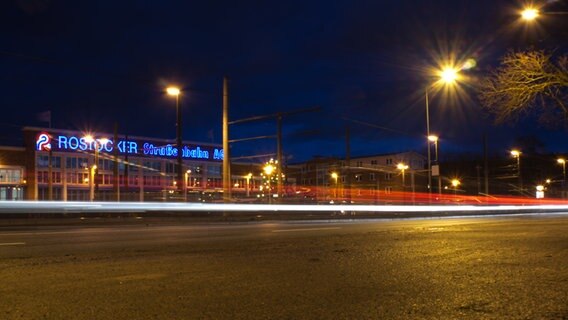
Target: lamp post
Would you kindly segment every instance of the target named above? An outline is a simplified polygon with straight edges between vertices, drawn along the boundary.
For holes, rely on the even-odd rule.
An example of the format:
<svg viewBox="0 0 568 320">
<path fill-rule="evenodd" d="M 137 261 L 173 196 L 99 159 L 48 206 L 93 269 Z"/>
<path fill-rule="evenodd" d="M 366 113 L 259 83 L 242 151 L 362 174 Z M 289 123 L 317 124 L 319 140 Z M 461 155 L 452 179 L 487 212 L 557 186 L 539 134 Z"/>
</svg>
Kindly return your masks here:
<svg viewBox="0 0 568 320">
<path fill-rule="evenodd" d="M 182 144 L 182 119 L 180 101 L 180 97 L 181 92 L 179 88 L 175 87 L 168 87 L 166 90 L 167 94 L 171 96 L 175 96 L 176 104 L 176 142 L 178 151 L 177 154 L 177 187 L 180 191 L 183 186 L 181 182 L 182 182 L 182 153 L 183 149 Z"/>
<path fill-rule="evenodd" d="M 245 176 L 246 180 L 246 197 L 249 197 L 250 195 L 250 181 L 252 177 L 252 173 L 249 173 Z"/>
<path fill-rule="evenodd" d="M 566 177 L 566 160 L 563 158 L 559 158 L 558 157 L 557 162 L 562 165 L 563 174 L 562 189 L 562 194 L 563 198 L 565 197 L 565 193 Z"/>
<path fill-rule="evenodd" d="M 270 204 L 272 203 L 271 180 L 273 171 L 274 173 L 275 167 L 270 163 L 269 163 L 263 167 L 263 170 L 267 177 L 268 183 L 268 203 Z"/>
<path fill-rule="evenodd" d="M 402 181 L 403 199 L 403 203 L 405 199 L 405 172 L 407 168 L 408 170 L 408 165 L 405 164 L 401 162 L 397 164 L 397 169 L 400 170 L 401 170 L 402 177 Z"/>
<path fill-rule="evenodd" d="M 100 149 L 104 147 L 109 141 L 107 138 L 94 139 L 92 135 L 87 135 L 83 138 L 85 142 L 91 145 L 91 148 L 94 148 L 94 163 L 90 171 L 90 200 L 93 201 L 98 198 L 99 184 L 99 155 Z"/>
<path fill-rule="evenodd" d="M 430 132 L 429 106 L 429 90 L 431 86 L 427 86 L 425 90 L 425 98 L 426 120 L 426 131 L 427 142 L 428 180 L 428 191 L 431 195 L 432 174 L 431 161 L 431 144 L 432 140 L 430 140 L 431 135 Z M 459 76 L 459 70 L 455 68 L 451 67 L 446 67 L 438 72 L 439 80 L 435 83 L 441 83 L 445 85 L 452 85 L 458 80 Z"/>
<path fill-rule="evenodd" d="M 521 169 L 521 165 L 520 160 L 521 152 L 518 150 L 515 149 L 510 152 L 513 157 L 516 158 L 517 168 L 517 173 L 519 190 L 519 194 L 522 195 L 523 186 L 522 182 Z"/>
<path fill-rule="evenodd" d="M 457 194 L 457 190 L 458 186 L 462 183 L 457 179 L 452 179 L 451 182 L 452 185 L 454 190 L 454 198 Z"/>
<path fill-rule="evenodd" d="M 187 203 L 188 198 L 187 197 L 188 187 L 189 181 L 188 181 L 190 173 L 191 175 L 191 170 L 187 169 L 189 170 L 186 170 L 184 180 L 185 184 L 184 185 L 184 198 Z"/>
<path fill-rule="evenodd" d="M 332 172 L 331 175 L 331 176 L 334 180 L 334 198 L 337 199 L 338 189 L 338 174 L 336 172 Z"/>
<path fill-rule="evenodd" d="M 430 135 L 429 134 L 428 139 L 430 142 L 434 142 L 435 150 L 435 162 L 437 166 L 437 176 L 438 192 L 441 196 L 442 191 L 441 184 L 441 174 L 439 161 L 438 150 L 439 137 L 435 135 Z"/>
</svg>

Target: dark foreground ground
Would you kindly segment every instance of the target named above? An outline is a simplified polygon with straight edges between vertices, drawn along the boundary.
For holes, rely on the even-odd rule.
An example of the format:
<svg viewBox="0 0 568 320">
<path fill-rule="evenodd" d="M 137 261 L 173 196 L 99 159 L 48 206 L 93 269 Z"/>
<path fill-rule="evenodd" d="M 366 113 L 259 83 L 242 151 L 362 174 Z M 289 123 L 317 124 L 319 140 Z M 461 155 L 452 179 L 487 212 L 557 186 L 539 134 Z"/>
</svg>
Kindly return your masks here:
<svg viewBox="0 0 568 320">
<path fill-rule="evenodd" d="M 57 227 L 53 226 L 0 229 L 0 319 L 568 319 L 568 218 L 558 214 L 519 217 L 415 220 L 395 221 L 245 223 L 241 224 L 145 224 Z"/>
</svg>

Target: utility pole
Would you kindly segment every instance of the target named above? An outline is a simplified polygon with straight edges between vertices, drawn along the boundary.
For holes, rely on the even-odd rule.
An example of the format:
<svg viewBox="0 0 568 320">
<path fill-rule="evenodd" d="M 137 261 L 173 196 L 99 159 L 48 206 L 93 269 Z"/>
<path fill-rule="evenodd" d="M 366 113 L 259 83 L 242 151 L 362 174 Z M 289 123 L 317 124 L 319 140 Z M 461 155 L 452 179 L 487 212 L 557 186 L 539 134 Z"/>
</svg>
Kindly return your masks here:
<svg viewBox="0 0 568 320">
<path fill-rule="evenodd" d="M 228 86 L 228 78 L 225 76 L 223 79 L 223 113 L 222 117 L 223 145 L 223 196 L 224 202 L 230 202 L 231 198 L 231 181 L 230 162 L 229 139 L 229 120 L 228 111 L 229 107 Z"/>
</svg>

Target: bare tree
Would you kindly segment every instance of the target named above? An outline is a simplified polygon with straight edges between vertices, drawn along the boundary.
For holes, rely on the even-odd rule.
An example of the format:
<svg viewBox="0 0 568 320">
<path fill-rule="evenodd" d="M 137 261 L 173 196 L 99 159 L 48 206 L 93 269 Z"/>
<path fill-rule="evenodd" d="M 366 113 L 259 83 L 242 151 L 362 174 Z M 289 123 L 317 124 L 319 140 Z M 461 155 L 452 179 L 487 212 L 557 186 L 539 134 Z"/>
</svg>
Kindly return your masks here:
<svg viewBox="0 0 568 320">
<path fill-rule="evenodd" d="M 550 119 L 561 120 L 564 124 L 568 124 L 568 56 L 564 55 L 554 61 L 552 55 L 543 51 L 527 51 L 525 52 L 511 52 L 504 56 L 500 66 L 487 77 L 482 80 L 479 90 L 479 97 L 485 109 L 495 115 L 495 121 L 499 123 L 512 119 L 516 119 L 520 116 L 541 107 L 540 121 L 551 123 Z"/>
</svg>

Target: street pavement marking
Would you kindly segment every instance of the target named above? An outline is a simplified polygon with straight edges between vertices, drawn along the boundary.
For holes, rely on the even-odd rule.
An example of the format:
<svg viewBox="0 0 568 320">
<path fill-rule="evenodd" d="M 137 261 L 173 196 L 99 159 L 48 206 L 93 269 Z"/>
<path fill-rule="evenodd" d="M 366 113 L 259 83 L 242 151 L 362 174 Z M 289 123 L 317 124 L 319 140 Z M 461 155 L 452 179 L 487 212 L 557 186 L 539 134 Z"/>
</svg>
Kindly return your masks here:
<svg viewBox="0 0 568 320">
<path fill-rule="evenodd" d="M 15 242 L 11 243 L 0 243 L 0 246 L 11 246 L 20 245 L 24 245 L 27 243 L 23 242 Z"/>
<path fill-rule="evenodd" d="M 324 227 L 322 228 L 309 228 L 291 229 L 285 229 L 273 230 L 271 231 L 276 233 L 279 232 L 293 232 L 310 231 L 314 231 L 329 230 L 342 229 L 339 227 Z"/>
</svg>

